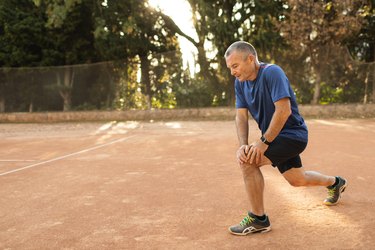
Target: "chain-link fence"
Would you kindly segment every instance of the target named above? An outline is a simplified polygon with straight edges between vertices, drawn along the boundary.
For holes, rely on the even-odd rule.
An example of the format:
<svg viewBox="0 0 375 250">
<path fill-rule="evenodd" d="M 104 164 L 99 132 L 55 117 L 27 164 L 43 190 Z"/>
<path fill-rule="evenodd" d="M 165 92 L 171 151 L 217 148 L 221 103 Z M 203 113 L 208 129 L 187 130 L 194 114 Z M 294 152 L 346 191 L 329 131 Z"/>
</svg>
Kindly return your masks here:
<svg viewBox="0 0 375 250">
<path fill-rule="evenodd" d="M 115 84 L 113 77 L 114 67 L 112 62 L 105 62 L 101 63 L 56 67 L 14 68 L 0 68 L 0 111 L 4 112 L 51 111 L 77 109 L 101 109 L 105 107 L 110 107 L 112 89 Z"/>
<path fill-rule="evenodd" d="M 233 83 L 231 79 L 225 79 L 223 72 L 219 69 L 211 71 L 223 82 L 208 83 L 206 79 L 198 73 L 192 76 L 189 68 L 182 69 L 181 55 L 175 52 L 170 52 L 119 62 L 105 62 L 68 66 L 24 68 L 0 68 L 0 112 L 34 112 L 80 110 L 118 110 L 181 107 L 185 108 L 218 106 L 229 105 L 225 100 L 233 88 L 227 87 Z M 326 64 L 320 69 L 319 104 L 338 103 L 367 103 L 375 101 L 375 63 L 363 63 L 347 59 L 345 63 L 341 62 Z M 304 58 L 303 63 L 298 64 L 294 61 L 280 60 L 280 65 L 286 72 L 294 88 L 299 102 L 303 104 L 311 102 L 315 88 L 316 72 L 312 72 Z"/>
</svg>

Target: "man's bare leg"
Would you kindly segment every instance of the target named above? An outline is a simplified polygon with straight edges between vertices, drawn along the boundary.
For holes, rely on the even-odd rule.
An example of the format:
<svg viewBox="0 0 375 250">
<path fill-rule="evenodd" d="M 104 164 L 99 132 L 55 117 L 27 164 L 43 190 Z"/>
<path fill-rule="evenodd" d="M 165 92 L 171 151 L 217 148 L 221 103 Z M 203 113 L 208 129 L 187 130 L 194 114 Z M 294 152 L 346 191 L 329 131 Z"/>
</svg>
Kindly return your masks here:
<svg viewBox="0 0 375 250">
<path fill-rule="evenodd" d="M 245 163 L 246 164 L 241 164 L 241 168 L 243 176 L 245 187 L 250 204 L 251 212 L 256 215 L 260 216 L 264 215 L 264 202 L 263 198 L 264 188 L 264 179 L 260 167 L 251 164 Z"/>
<path fill-rule="evenodd" d="M 318 172 L 312 171 L 305 171 L 303 167 L 299 168 L 292 168 L 287 171 L 283 173 L 284 178 L 293 186 L 322 186 L 327 187 L 333 185 L 335 182 L 335 176 L 330 176 L 322 174 Z"/>
<path fill-rule="evenodd" d="M 258 232 L 263 233 L 270 231 L 271 227 L 270 222 L 267 215 L 265 215 L 264 208 L 263 196 L 264 190 L 264 179 L 260 167 L 253 164 L 245 163 L 247 164 L 240 164 L 243 175 L 245 187 L 250 205 L 250 210 L 248 214 L 240 223 L 229 228 L 230 233 L 237 235 L 246 235 L 252 233 Z"/>
<path fill-rule="evenodd" d="M 324 186 L 328 188 L 328 196 L 323 202 L 323 204 L 330 206 L 337 204 L 341 198 L 342 193 L 344 192 L 347 186 L 347 180 L 339 176 L 335 177 L 336 176 L 329 176 L 313 171 L 306 171 L 302 168 L 292 168 L 284 173 L 283 175 L 288 182 L 293 186 Z"/>
</svg>

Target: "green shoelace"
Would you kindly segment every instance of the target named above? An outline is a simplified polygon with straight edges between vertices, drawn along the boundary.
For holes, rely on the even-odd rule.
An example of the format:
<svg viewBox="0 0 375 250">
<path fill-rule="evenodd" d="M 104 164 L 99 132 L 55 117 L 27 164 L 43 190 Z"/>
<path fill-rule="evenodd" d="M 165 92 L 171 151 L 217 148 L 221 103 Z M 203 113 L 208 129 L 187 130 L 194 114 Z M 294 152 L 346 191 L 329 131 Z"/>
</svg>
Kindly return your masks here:
<svg viewBox="0 0 375 250">
<path fill-rule="evenodd" d="M 336 188 L 331 188 L 333 189 L 328 189 L 328 194 L 329 198 L 333 198 L 335 195 Z"/>
<path fill-rule="evenodd" d="M 249 224 L 255 221 L 255 218 L 251 217 L 248 215 L 240 222 L 241 227 L 242 226 L 244 226 Z"/>
</svg>

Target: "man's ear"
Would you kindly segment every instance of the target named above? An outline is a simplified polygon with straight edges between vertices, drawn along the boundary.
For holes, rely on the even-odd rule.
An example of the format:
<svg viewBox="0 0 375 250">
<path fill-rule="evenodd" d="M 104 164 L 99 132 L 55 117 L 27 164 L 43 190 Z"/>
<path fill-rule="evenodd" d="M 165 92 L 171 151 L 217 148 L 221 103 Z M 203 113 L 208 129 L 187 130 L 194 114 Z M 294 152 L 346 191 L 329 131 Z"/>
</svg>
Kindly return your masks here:
<svg viewBox="0 0 375 250">
<path fill-rule="evenodd" d="M 249 54 L 247 58 L 247 61 L 251 63 L 252 62 L 255 60 L 255 56 L 251 54 Z"/>
</svg>

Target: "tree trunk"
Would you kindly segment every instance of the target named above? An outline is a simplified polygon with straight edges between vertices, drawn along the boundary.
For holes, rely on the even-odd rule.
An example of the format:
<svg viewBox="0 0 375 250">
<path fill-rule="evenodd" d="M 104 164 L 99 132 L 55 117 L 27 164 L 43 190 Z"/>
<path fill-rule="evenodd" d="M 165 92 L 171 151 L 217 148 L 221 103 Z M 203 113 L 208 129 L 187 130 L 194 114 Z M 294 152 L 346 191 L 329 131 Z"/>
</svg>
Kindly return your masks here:
<svg viewBox="0 0 375 250">
<path fill-rule="evenodd" d="M 311 102 L 311 104 L 316 105 L 319 103 L 320 93 L 320 81 L 316 81 L 315 83 L 314 90 L 313 98 Z"/>
<path fill-rule="evenodd" d="M 64 101 L 63 109 L 64 113 L 66 111 L 70 111 L 71 109 L 71 98 L 69 94 L 67 93 L 68 94 L 64 95 L 64 99 L 63 97 Z"/>
<path fill-rule="evenodd" d="M 313 69 L 313 73 L 315 76 L 315 80 L 314 89 L 313 98 L 311 102 L 312 105 L 315 105 L 319 104 L 320 95 L 321 83 L 321 79 L 320 72 L 316 69 L 318 68 L 313 66 L 312 69 Z"/>
<path fill-rule="evenodd" d="M 73 85 L 74 76 L 74 72 L 72 68 L 68 67 L 64 69 L 63 83 L 62 84 L 61 75 L 57 73 L 57 84 L 59 88 L 59 91 L 60 95 L 63 99 L 63 111 L 67 111 L 71 110 L 71 93 Z"/>
<path fill-rule="evenodd" d="M 33 111 L 33 104 L 32 100 L 29 104 L 29 112 L 32 113 Z"/>
<path fill-rule="evenodd" d="M 363 104 L 367 104 L 368 100 L 368 84 L 370 71 L 368 71 L 367 70 L 365 79 L 364 81 L 365 85 L 364 96 L 363 100 Z"/>
<path fill-rule="evenodd" d="M 141 62 L 141 83 L 145 85 L 146 89 L 147 103 L 148 110 L 152 108 L 152 101 L 151 86 L 149 73 L 150 69 L 149 60 L 147 59 L 147 55 L 143 55 L 145 56 L 140 56 Z"/>
<path fill-rule="evenodd" d="M 74 74 L 72 68 L 66 68 L 64 72 L 64 95 L 63 93 L 64 104 L 63 111 L 67 111 L 71 110 L 71 93 L 73 82 L 73 78 Z"/>
</svg>

